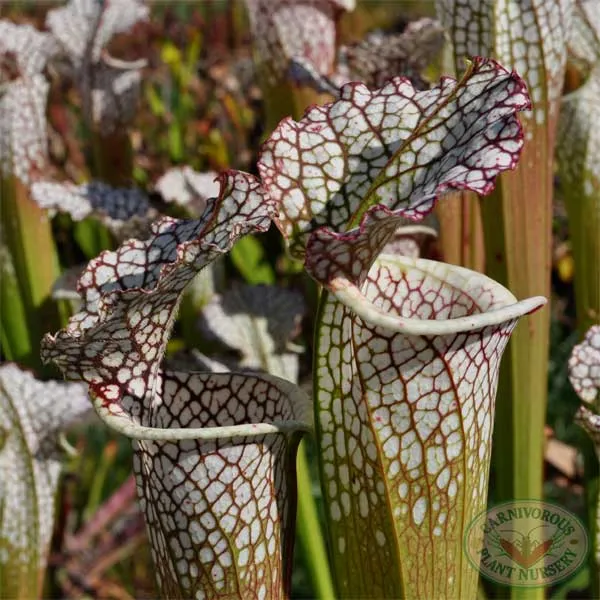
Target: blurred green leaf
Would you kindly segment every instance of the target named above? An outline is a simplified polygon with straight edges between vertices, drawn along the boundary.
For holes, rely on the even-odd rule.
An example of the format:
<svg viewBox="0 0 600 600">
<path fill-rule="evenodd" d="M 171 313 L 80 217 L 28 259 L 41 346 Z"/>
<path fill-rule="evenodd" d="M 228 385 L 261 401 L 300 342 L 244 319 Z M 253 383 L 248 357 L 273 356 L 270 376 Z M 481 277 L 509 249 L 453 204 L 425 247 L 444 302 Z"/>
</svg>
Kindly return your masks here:
<svg viewBox="0 0 600 600">
<path fill-rule="evenodd" d="M 202 37 L 201 32 L 196 32 L 188 48 L 186 53 L 185 64 L 187 68 L 190 72 L 194 72 L 196 68 L 197 63 L 199 59 L 202 48 Z"/>
<path fill-rule="evenodd" d="M 110 234 L 106 227 L 93 218 L 87 218 L 75 224 L 73 230 L 74 237 L 82 251 L 85 255 L 87 259 L 91 259 L 97 256 L 102 251 L 113 247 L 113 242 Z"/>
<path fill-rule="evenodd" d="M 11 304 L 2 307 L 2 339 L 5 353 L 10 353 L 13 359 L 32 368 L 41 369 L 39 354 L 39 342 L 44 332 L 61 323 L 61 314 L 51 296 L 52 287 L 60 272 L 58 257 L 50 223 L 47 214 L 31 198 L 25 184 L 13 177 L 0 177 L 0 227 L 3 258 L 0 270 L 3 288 L 1 299 Z"/>
<path fill-rule="evenodd" d="M 260 284 L 275 284 L 275 274 L 271 266 L 266 259 L 264 248 L 261 244 L 254 236 L 249 235 L 240 239 L 233 247 L 230 254 L 232 262 L 240 273 L 248 283 L 253 285 Z"/>
<path fill-rule="evenodd" d="M 168 129 L 168 143 L 170 159 L 174 162 L 179 162 L 183 159 L 184 153 L 184 146 L 182 133 L 178 122 L 173 122 Z"/>
<path fill-rule="evenodd" d="M 3 358 L 13 362 L 34 353 L 27 326 L 27 317 L 20 293 L 18 282 L 13 262 L 8 249 L 0 244 L 0 278 L 2 282 L 0 286 L 0 340 Z"/>
<path fill-rule="evenodd" d="M 164 63 L 168 65 L 174 73 L 179 73 L 182 63 L 182 57 L 181 52 L 172 42 L 167 40 L 163 44 L 161 50 L 161 59 Z"/>
<path fill-rule="evenodd" d="M 158 116 L 162 116 L 165 114 L 166 110 L 163 100 L 159 92 L 156 87 L 150 85 L 145 88 L 145 98 L 148 104 L 153 115 Z"/>
</svg>

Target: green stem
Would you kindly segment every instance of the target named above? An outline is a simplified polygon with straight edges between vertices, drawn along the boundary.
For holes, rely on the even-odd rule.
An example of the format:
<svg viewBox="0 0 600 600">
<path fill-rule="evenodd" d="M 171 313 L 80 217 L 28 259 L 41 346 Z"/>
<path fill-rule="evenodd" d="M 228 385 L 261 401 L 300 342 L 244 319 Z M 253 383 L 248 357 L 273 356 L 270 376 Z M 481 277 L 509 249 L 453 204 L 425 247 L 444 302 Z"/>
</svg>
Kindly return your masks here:
<svg viewBox="0 0 600 600">
<path fill-rule="evenodd" d="M 568 71 L 567 85 L 575 85 L 576 91 L 564 97 L 556 152 L 560 185 L 567 211 L 575 270 L 575 290 L 577 323 L 579 332 L 582 338 L 591 326 L 600 324 L 600 271 L 598 267 L 600 259 L 600 178 L 596 167 L 600 158 L 600 137 L 597 132 L 598 108 L 598 91 L 600 87 L 600 62 L 593 69 L 585 83 L 580 87 L 582 74 L 574 64 Z M 585 465 L 586 500 L 588 508 L 588 524 L 590 536 L 590 587 L 592 597 L 600 597 L 600 537 L 598 523 L 600 511 L 598 454 L 592 449 L 592 444 L 585 443 L 583 449 Z M 596 401 L 594 408 L 596 414 L 600 413 L 600 401 Z"/>
<path fill-rule="evenodd" d="M 582 169 L 578 182 L 569 181 L 572 185 L 567 189 L 563 189 L 569 224 L 570 236 L 575 267 L 575 276 L 574 280 L 578 328 L 582 336 L 593 325 L 600 323 L 600 270 L 598 266 L 600 262 L 600 182 L 596 184 L 596 193 L 586 193 L 586 184 L 593 188 L 594 183 L 591 179 Z"/>
<path fill-rule="evenodd" d="M 109 473 L 114 464 L 117 451 L 116 443 L 112 442 L 107 445 L 100 457 L 99 462 L 96 468 L 88 498 L 86 508 L 84 512 L 84 517 L 88 520 L 95 514 L 101 504 L 102 494 Z"/>
<path fill-rule="evenodd" d="M 600 593 L 600 529 L 599 525 L 600 513 L 600 466 L 597 453 L 591 438 L 586 437 L 583 443 L 582 452 L 584 460 L 584 474 L 587 523 L 591 548 L 588 557 L 591 597 L 598 598 Z"/>
<path fill-rule="evenodd" d="M 2 201 L 0 213 L 0 226 L 5 255 L 3 259 L 2 274 L 8 274 L 6 281 L 8 288 L 2 292 L 2 299 L 8 298 L 16 313 L 6 313 L 8 307 L 3 307 L 2 337 L 12 348 L 4 351 L 12 353 L 15 361 L 41 371 L 41 362 L 39 358 L 39 344 L 43 333 L 61 326 L 59 310 L 51 298 L 52 287 L 59 274 L 59 264 L 49 219 L 44 211 L 30 198 L 27 186 L 13 177 L 1 178 L 0 187 Z"/>
<path fill-rule="evenodd" d="M 503 175 L 494 193 L 482 202 L 482 217 L 485 237 L 486 273 L 512 291 L 517 298 L 541 295 L 550 298 L 550 276 L 553 178 L 552 169 L 552 142 L 545 128 L 529 122 L 526 126 L 532 134 L 516 170 Z M 493 451 L 495 470 L 493 497 L 495 502 L 521 500 L 543 500 L 543 474 L 544 428 L 546 415 L 550 312 L 542 309 L 518 324 L 508 345 L 499 376 Z M 544 588 L 513 587 L 496 589 L 496 595 L 516 599 L 543 600 Z"/>
<path fill-rule="evenodd" d="M 94 258 L 104 250 L 113 248 L 114 244 L 110 233 L 104 225 L 92 217 L 83 220 L 74 224 L 73 231 L 73 235 L 85 256 L 90 260 Z"/>
<path fill-rule="evenodd" d="M 316 503 L 312 491 L 312 479 L 307 458 L 305 443 L 303 439 L 300 445 L 297 457 L 297 480 L 298 492 L 297 529 L 300 542 L 303 548 L 306 565 L 310 575 L 316 597 L 320 600 L 334 600 L 336 596 L 329 566 L 329 561 L 320 525 Z"/>
<path fill-rule="evenodd" d="M 0 289 L 0 341 L 3 356 L 6 360 L 29 364 L 34 358 L 33 345 L 27 325 L 27 315 L 24 307 L 12 258 L 8 250 L 4 245 L 0 244 L 0 278 L 1 282 Z"/>
<path fill-rule="evenodd" d="M 477 595 L 476 600 L 487 600 L 487 596 L 484 588 L 481 581 L 480 580 L 477 590 Z"/>
<path fill-rule="evenodd" d="M 586 184 L 590 181 L 582 171 L 579 178 L 568 182 L 572 184 L 569 188 L 563 186 L 571 236 L 573 256 L 575 264 L 575 277 L 574 281 L 578 330 L 582 336 L 592 326 L 600 323 L 600 271 L 598 267 L 600 256 L 600 191 L 596 182 L 595 193 L 586 193 Z M 584 444 L 583 451 L 585 468 L 584 475 L 587 510 L 587 521 L 591 549 L 589 554 L 590 588 L 592 597 L 600 597 L 600 535 L 598 521 L 600 514 L 600 492 L 598 456 L 591 442 Z"/>
</svg>

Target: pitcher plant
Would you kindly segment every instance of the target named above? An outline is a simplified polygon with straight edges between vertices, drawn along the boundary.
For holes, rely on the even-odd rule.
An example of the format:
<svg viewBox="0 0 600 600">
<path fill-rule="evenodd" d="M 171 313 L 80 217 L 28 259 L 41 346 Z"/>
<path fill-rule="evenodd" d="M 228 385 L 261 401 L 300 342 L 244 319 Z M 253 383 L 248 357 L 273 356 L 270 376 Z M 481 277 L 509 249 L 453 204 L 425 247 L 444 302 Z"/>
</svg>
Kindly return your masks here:
<svg viewBox="0 0 600 600">
<path fill-rule="evenodd" d="M 138 0 L 114 0 L 97 2 L 93 0 L 70 0 L 66 5 L 48 11 L 46 25 L 54 37 L 68 63 L 68 74 L 76 86 L 81 96 L 83 114 L 93 157 L 92 175 L 112 185 L 127 185 L 132 177 L 133 155 L 127 127 L 134 117 L 140 93 L 141 70 L 145 65 L 145 60 L 127 61 L 112 57 L 107 50 L 108 44 L 115 35 L 129 31 L 139 22 L 147 21 L 150 9 Z"/>
<path fill-rule="evenodd" d="M 517 319 L 546 303 L 542 297 L 519 302 L 506 290 L 480 274 L 447 265 L 380 254 L 404 217 L 419 221 L 432 210 L 439 196 L 454 189 L 468 189 L 483 194 L 491 192 L 497 174 L 516 165 L 523 141 L 516 112 L 530 107 L 523 80 L 491 60 L 475 59 L 459 82 L 445 77 L 437 88 L 419 92 L 405 79 L 395 78 L 376 91 L 356 83 L 343 86 L 335 103 L 310 109 L 299 122 L 285 118 L 263 146 L 258 168 L 269 197 L 281 205 L 276 222 L 294 255 L 304 258 L 307 271 L 323 286 L 315 340 L 314 393 L 321 476 L 336 584 L 340 597 L 475 597 L 477 574 L 462 557 L 463 527 L 486 502 L 496 377 L 500 356 Z"/>
<path fill-rule="evenodd" d="M 182 293 L 195 274 L 224 252 L 245 232 L 265 230 L 274 206 L 263 198 L 258 181 L 250 175 L 232 172 L 222 175 L 220 197 L 209 200 L 201 219 L 184 221 L 165 218 L 152 225 L 153 234 L 145 243 L 132 239 L 115 252 L 105 252 L 87 266 L 78 284 L 84 299 L 83 311 L 74 316 L 67 329 L 45 339 L 42 356 L 57 363 L 69 378 L 86 380 L 97 411 L 109 426 L 136 440 L 134 466 L 141 503 L 145 513 L 160 588 L 167 597 L 212 596 L 222 593 L 263 598 L 288 596 L 295 516 L 295 453 L 301 434 L 311 427 L 306 415 L 307 399 L 292 383 L 266 376 L 160 371 L 160 366 Z"/>
<path fill-rule="evenodd" d="M 334 71 L 336 54 L 336 26 L 343 12 L 354 9 L 355 0 L 317 0 L 305 3 L 292 0 L 245 0 L 253 43 L 254 59 L 261 84 L 265 105 L 266 127 L 267 134 L 273 129 L 281 118 L 287 115 L 299 116 L 307 106 L 324 99 L 318 91 L 308 86 L 294 84 L 289 77 L 290 61 L 297 59 L 311 65 L 319 75 L 329 75 Z"/>
<path fill-rule="evenodd" d="M 13 363 L 5 363 L 0 368 L 0 489 L 0 587 L 3 597 L 23 599 L 41 596 L 54 522 L 55 502 L 61 467 L 61 456 L 69 447 L 62 436 L 65 429 L 92 414 L 92 407 L 87 396 L 86 386 L 80 383 L 44 382 L 36 379 L 31 372 L 25 371 Z"/>
</svg>

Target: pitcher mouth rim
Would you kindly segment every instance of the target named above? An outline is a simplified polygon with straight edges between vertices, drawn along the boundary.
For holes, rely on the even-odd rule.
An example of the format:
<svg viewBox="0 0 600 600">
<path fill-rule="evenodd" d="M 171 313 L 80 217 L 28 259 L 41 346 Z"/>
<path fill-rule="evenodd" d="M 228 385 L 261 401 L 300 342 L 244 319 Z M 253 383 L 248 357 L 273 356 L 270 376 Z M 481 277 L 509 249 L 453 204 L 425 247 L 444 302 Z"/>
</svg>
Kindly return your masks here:
<svg viewBox="0 0 600 600">
<path fill-rule="evenodd" d="M 275 416 L 269 421 L 262 420 L 256 423 L 241 423 L 200 427 L 160 427 L 142 424 L 136 421 L 137 417 L 124 408 L 120 402 L 106 403 L 93 384 L 89 387 L 88 392 L 95 410 L 102 421 L 112 429 L 132 439 L 162 441 L 207 440 L 226 439 L 244 437 L 249 438 L 275 434 L 290 435 L 294 433 L 304 434 L 312 432 L 314 428 L 310 401 L 307 395 L 295 384 L 287 380 L 269 374 L 236 372 L 218 373 L 200 371 L 185 373 L 190 374 L 196 373 L 211 376 L 228 375 L 265 380 L 276 386 L 285 397 L 287 404 L 293 408 L 289 418 Z"/>
<path fill-rule="evenodd" d="M 237 438 L 250 438 L 276 434 L 283 435 L 311 433 L 312 429 L 311 424 L 298 420 L 274 421 L 270 423 L 256 423 L 198 428 L 164 428 L 139 425 L 130 418 L 113 414 L 108 414 L 100 408 L 95 408 L 104 423 L 128 437 L 140 441 L 166 441 L 175 442 L 189 440 L 200 440 L 204 441 L 223 440 Z"/>
<path fill-rule="evenodd" d="M 421 258 L 411 258 L 397 255 L 381 254 L 376 261 L 397 261 L 408 267 L 423 271 L 425 266 L 437 264 L 446 266 L 449 270 L 489 284 L 498 295 L 502 305 L 496 308 L 461 317 L 446 319 L 423 319 L 412 317 L 403 317 L 385 312 L 370 301 L 356 284 L 344 277 L 333 278 L 328 287 L 334 296 L 370 326 L 380 327 L 392 332 L 420 336 L 437 336 L 470 332 L 511 321 L 536 311 L 547 303 L 547 299 L 539 295 L 518 301 L 510 291 L 501 284 L 481 273 L 459 266 Z"/>
</svg>

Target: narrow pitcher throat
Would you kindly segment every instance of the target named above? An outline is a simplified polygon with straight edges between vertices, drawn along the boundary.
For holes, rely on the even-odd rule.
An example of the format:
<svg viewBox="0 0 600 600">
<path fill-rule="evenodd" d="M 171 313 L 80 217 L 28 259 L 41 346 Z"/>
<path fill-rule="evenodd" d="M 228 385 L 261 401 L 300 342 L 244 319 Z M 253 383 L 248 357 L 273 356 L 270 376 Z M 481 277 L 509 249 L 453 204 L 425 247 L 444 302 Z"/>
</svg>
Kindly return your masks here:
<svg viewBox="0 0 600 600">
<path fill-rule="evenodd" d="M 332 279 L 328 284 L 329 290 L 336 299 L 347 307 L 357 316 L 371 326 L 380 327 L 392 332 L 418 336 L 440 336 L 477 330 L 509 322 L 536 311 L 547 303 L 547 298 L 540 296 L 533 297 L 519 301 L 503 286 L 486 276 L 466 268 L 425 259 L 414 259 L 406 257 L 382 254 L 377 259 L 371 269 L 370 274 L 379 269 L 382 264 L 391 265 L 403 273 L 414 272 L 420 273 L 424 278 L 432 273 L 433 268 L 444 268 L 444 276 L 440 277 L 441 289 L 445 286 L 470 294 L 475 303 L 478 299 L 472 292 L 479 289 L 480 293 L 485 293 L 494 299 L 493 307 L 489 309 L 478 307 L 475 313 L 454 318 L 424 319 L 417 317 L 404 317 L 384 310 L 373 302 L 364 292 L 366 283 L 361 288 L 349 279 L 342 276 Z M 461 289 L 459 281 L 469 282 L 468 288 Z"/>
</svg>

